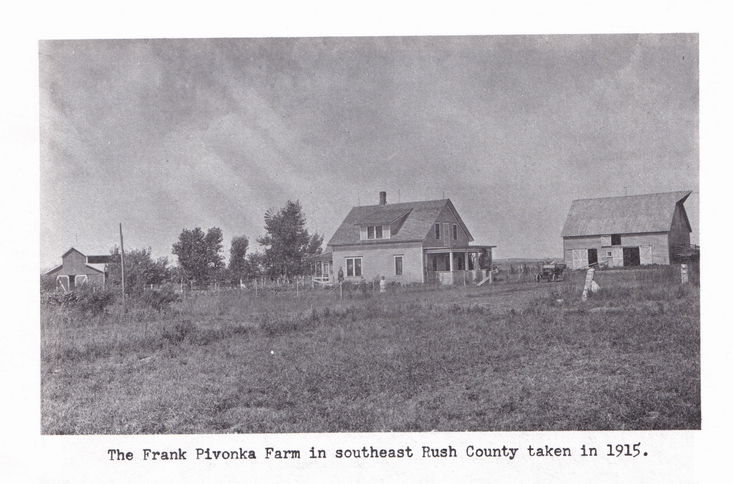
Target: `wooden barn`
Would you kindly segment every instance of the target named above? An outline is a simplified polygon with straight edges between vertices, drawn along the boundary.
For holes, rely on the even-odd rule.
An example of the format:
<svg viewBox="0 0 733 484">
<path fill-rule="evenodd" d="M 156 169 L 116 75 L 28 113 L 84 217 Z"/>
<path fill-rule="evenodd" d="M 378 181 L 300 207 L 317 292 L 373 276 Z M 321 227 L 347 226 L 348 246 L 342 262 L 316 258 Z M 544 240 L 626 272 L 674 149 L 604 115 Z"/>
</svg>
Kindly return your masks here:
<svg viewBox="0 0 733 484">
<path fill-rule="evenodd" d="M 353 207 L 328 243 L 326 251 L 316 261 L 316 274 L 320 274 L 320 280 L 331 284 L 341 269 L 346 281 L 374 280 L 383 276 L 388 282 L 407 283 L 419 283 L 435 280 L 445 284 L 471 283 L 483 280 L 488 272 L 480 266 L 491 268 L 492 246 L 472 246 L 468 244 L 474 240 L 452 203 L 449 199 L 391 204 L 387 204 L 386 192 L 380 192 L 378 205 Z"/>
<path fill-rule="evenodd" d="M 87 256 L 74 248 L 72 248 L 62 255 L 62 264 L 46 272 L 43 276 L 51 276 L 56 278 L 56 285 L 58 290 L 65 292 L 69 292 L 87 285 L 104 286 L 105 282 L 105 276 L 103 265 L 110 262 L 110 255 L 92 256 Z"/>
<path fill-rule="evenodd" d="M 676 262 L 676 254 L 690 247 L 691 226 L 683 204 L 690 195 L 690 191 L 676 192 L 577 200 L 572 202 L 562 233 L 565 263 L 572 269 L 583 269 L 595 264 L 613 267 L 655 264 L 668 264 Z"/>
</svg>

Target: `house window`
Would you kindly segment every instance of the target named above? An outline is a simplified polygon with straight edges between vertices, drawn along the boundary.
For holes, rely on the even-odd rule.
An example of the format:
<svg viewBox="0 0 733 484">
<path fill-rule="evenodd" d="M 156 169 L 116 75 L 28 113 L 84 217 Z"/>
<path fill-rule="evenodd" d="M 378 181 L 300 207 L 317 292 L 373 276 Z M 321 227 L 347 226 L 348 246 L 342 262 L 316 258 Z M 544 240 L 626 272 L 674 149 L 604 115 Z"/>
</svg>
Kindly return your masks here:
<svg viewBox="0 0 733 484">
<path fill-rule="evenodd" d="M 615 235 L 611 235 L 611 245 L 614 246 L 620 246 L 622 245 L 621 240 L 621 235 L 619 234 Z"/>
<path fill-rule="evenodd" d="M 379 239 L 383 238 L 383 228 L 380 224 L 376 226 L 368 226 L 367 229 L 367 238 L 370 239 Z"/>
<path fill-rule="evenodd" d="M 457 240 L 457 236 L 458 228 L 457 224 L 453 224 L 452 227 L 452 232 L 453 240 Z"/>
<path fill-rule="evenodd" d="M 348 277 L 362 277 L 362 257 L 355 257 L 353 258 L 346 258 L 346 264 L 347 268 L 346 275 Z"/>
<path fill-rule="evenodd" d="M 398 276 L 402 276 L 403 274 L 403 255 L 399 255 L 394 257 L 395 265 L 395 275 Z"/>
<path fill-rule="evenodd" d="M 436 240 L 440 240 L 441 236 L 440 231 L 440 223 L 436 223 L 435 226 L 435 238 Z"/>
<path fill-rule="evenodd" d="M 608 258 L 612 258 L 613 256 L 613 252 L 611 251 L 606 251 L 606 255 Z"/>
</svg>

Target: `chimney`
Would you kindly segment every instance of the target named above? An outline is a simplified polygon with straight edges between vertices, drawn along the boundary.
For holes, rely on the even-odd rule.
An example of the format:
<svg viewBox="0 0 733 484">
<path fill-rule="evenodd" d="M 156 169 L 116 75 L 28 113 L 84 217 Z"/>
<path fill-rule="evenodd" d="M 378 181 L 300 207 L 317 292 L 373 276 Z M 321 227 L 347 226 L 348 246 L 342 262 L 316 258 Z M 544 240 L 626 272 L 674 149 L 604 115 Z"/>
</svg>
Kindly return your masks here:
<svg viewBox="0 0 733 484">
<path fill-rule="evenodd" d="M 386 205 L 386 193 L 385 191 L 381 191 L 380 193 L 379 191 L 379 205 Z"/>
</svg>

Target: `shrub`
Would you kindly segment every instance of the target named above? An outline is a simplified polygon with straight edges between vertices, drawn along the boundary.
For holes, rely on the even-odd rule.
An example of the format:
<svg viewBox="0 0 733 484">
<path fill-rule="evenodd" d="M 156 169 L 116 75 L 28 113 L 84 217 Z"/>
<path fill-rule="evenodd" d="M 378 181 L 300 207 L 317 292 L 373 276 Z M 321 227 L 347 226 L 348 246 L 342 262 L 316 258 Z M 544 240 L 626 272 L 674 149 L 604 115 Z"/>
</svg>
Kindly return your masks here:
<svg viewBox="0 0 733 484">
<path fill-rule="evenodd" d="M 43 293 L 54 292 L 56 289 L 56 278 L 53 276 L 42 275 L 40 279 L 40 288 L 42 295 Z"/>
<path fill-rule="evenodd" d="M 95 316 L 104 313 L 107 307 L 114 303 L 116 298 L 114 293 L 107 289 L 100 289 L 96 290 L 84 290 L 76 291 L 76 306 L 82 311 Z"/>
<path fill-rule="evenodd" d="M 197 325 L 188 319 L 176 322 L 172 327 L 164 327 L 162 334 L 162 338 L 170 343 L 174 345 L 182 343 L 187 337 L 190 338 L 196 335 L 199 329 Z"/>
<path fill-rule="evenodd" d="M 179 296 L 171 285 L 165 285 L 159 289 L 150 290 L 143 293 L 140 299 L 147 305 L 158 311 L 165 311 L 169 310 L 172 303 L 179 301 Z"/>
<path fill-rule="evenodd" d="M 65 307 L 74 307 L 77 301 L 77 296 L 75 292 L 66 293 L 52 292 L 46 292 L 41 294 L 41 304 L 44 305 L 56 306 Z"/>
</svg>

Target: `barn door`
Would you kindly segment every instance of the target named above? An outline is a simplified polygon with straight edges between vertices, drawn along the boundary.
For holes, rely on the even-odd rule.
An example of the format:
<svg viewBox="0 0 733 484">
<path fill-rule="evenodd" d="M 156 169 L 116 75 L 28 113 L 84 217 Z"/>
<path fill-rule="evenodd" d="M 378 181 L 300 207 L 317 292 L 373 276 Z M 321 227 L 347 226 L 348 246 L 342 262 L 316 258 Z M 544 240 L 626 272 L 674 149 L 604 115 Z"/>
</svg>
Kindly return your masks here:
<svg viewBox="0 0 733 484">
<path fill-rule="evenodd" d="M 623 266 L 623 248 L 618 246 L 614 246 L 611 250 L 612 250 L 612 267 L 619 267 Z"/>
<path fill-rule="evenodd" d="M 588 267 L 588 253 L 587 249 L 573 249 L 573 264 L 572 269 L 582 269 Z"/>
<path fill-rule="evenodd" d="M 86 275 L 77 275 L 74 280 L 74 287 L 77 288 L 81 288 L 85 286 L 88 281 L 88 276 Z"/>
<path fill-rule="evenodd" d="M 69 287 L 69 277 L 65 275 L 59 275 L 61 276 L 57 276 L 56 285 L 57 291 L 60 290 L 65 293 L 68 293 L 70 288 Z"/>
<path fill-rule="evenodd" d="M 652 245 L 644 245 L 639 247 L 640 253 L 640 265 L 647 265 L 653 263 L 652 250 Z"/>
</svg>

